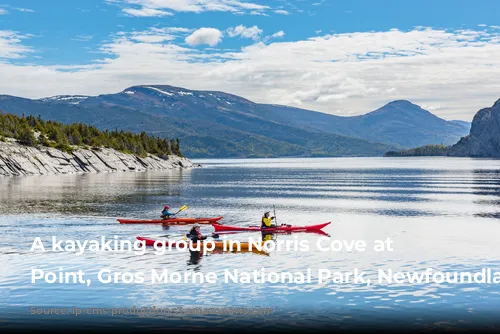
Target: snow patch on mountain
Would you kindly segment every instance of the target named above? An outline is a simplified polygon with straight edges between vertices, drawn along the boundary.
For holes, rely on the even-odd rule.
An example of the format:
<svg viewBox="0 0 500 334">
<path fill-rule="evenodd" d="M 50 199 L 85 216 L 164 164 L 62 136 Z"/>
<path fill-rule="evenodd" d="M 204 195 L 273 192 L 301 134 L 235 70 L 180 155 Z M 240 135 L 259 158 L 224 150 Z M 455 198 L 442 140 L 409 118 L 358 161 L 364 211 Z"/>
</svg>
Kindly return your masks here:
<svg viewBox="0 0 500 334">
<path fill-rule="evenodd" d="M 146 87 L 145 88 L 153 90 L 165 95 L 170 96 L 174 96 L 174 94 L 170 92 L 164 91 L 155 87 L 148 86 Z"/>
<path fill-rule="evenodd" d="M 43 101 L 73 101 L 75 100 L 82 101 L 88 98 L 88 96 L 74 95 L 76 96 L 66 95 L 57 95 L 59 96 L 55 96 L 41 99 Z"/>
</svg>

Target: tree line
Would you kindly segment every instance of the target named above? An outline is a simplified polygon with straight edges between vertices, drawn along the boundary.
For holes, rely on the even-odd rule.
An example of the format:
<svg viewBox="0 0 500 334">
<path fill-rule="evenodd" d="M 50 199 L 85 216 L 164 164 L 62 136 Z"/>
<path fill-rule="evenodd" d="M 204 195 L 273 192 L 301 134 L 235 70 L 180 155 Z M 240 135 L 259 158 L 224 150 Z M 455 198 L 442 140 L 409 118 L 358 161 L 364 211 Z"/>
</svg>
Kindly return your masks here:
<svg viewBox="0 0 500 334">
<path fill-rule="evenodd" d="M 40 116 L 36 117 L 31 115 L 26 117 L 0 112 L 0 140 L 5 141 L 6 137 L 15 138 L 23 145 L 32 146 L 42 145 L 59 149 L 66 152 L 70 152 L 74 150 L 75 146 L 96 149 L 103 147 L 109 148 L 143 157 L 145 157 L 148 153 L 160 156 L 164 156 L 174 154 L 182 157 L 179 139 L 168 139 L 151 136 L 143 132 L 138 134 L 126 131 L 118 131 L 118 129 L 111 131 L 106 130 L 102 131 L 93 126 L 81 123 L 75 123 L 67 125 L 54 121 L 48 121 L 42 120 Z"/>
<path fill-rule="evenodd" d="M 395 151 L 391 151 L 387 152 L 384 156 L 389 157 L 394 157 L 417 156 L 446 156 L 448 152 L 449 146 L 441 144 L 437 145 L 430 144 L 425 146 L 420 147 L 406 150 Z"/>
</svg>

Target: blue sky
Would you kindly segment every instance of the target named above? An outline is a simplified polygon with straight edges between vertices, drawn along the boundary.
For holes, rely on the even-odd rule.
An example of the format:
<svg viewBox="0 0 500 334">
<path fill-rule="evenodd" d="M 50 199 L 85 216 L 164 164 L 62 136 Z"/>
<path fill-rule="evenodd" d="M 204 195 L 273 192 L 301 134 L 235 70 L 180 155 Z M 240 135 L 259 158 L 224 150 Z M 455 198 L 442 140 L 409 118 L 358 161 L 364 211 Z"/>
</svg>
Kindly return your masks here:
<svg viewBox="0 0 500 334">
<path fill-rule="evenodd" d="M 146 84 L 167 84 L 196 89 L 215 89 L 237 94 L 259 102 L 287 104 L 342 115 L 366 113 L 393 99 L 408 99 L 445 118 L 469 120 L 478 108 L 490 105 L 500 97 L 499 75 L 500 27 L 500 1 L 393 1 L 285 0 L 263 1 L 225 0 L 45 0 L 0 0 L 0 75 L 10 79 L 0 81 L 0 93 L 32 97 L 62 94 L 100 94 L 120 91 L 131 85 Z"/>
</svg>

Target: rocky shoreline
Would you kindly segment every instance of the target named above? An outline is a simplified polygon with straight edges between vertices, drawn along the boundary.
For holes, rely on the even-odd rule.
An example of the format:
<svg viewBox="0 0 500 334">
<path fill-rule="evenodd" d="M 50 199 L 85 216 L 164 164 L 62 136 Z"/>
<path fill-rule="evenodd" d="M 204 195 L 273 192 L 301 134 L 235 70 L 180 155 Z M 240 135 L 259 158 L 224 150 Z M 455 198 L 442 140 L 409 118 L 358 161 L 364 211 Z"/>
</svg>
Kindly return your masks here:
<svg viewBox="0 0 500 334">
<path fill-rule="evenodd" d="M 477 112 L 474 117 L 472 123 L 470 133 L 468 136 L 461 138 L 459 142 L 449 148 L 448 155 L 450 156 L 461 157 L 475 157 L 498 158 L 500 157 L 500 99 L 495 102 L 493 106 L 489 108 L 484 108 Z"/>
<path fill-rule="evenodd" d="M 4 141 L 0 141 L 0 177 L 35 175 L 52 175 L 82 173 L 121 172 L 131 171 L 138 172 L 153 170 L 183 169 L 199 167 L 199 165 L 195 165 L 188 159 L 170 155 L 167 160 L 151 154 L 144 158 L 107 148 L 102 148 L 97 150 L 91 149 L 76 148 L 72 153 L 67 153 L 51 147 L 37 146 L 39 147 L 24 146 L 11 139 Z"/>
</svg>

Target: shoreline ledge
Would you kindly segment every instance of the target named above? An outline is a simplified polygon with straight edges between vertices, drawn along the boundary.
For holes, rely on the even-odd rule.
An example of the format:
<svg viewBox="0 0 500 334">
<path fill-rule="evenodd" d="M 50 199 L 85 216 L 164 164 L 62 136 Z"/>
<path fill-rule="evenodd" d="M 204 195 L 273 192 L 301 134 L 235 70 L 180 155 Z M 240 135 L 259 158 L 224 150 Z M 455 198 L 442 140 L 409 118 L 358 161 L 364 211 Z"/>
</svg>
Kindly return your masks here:
<svg viewBox="0 0 500 334">
<path fill-rule="evenodd" d="M 38 175 L 55 175 L 85 173 L 118 172 L 141 172 L 153 170 L 186 169 L 201 167 L 201 165 L 194 164 L 188 159 L 174 155 L 170 155 L 165 159 L 149 154 L 145 158 L 125 153 L 109 148 L 91 149 L 77 148 L 71 153 L 67 153 L 52 147 L 38 146 L 23 146 L 13 139 L 7 137 L 6 141 L 0 141 L 0 177 Z"/>
</svg>

